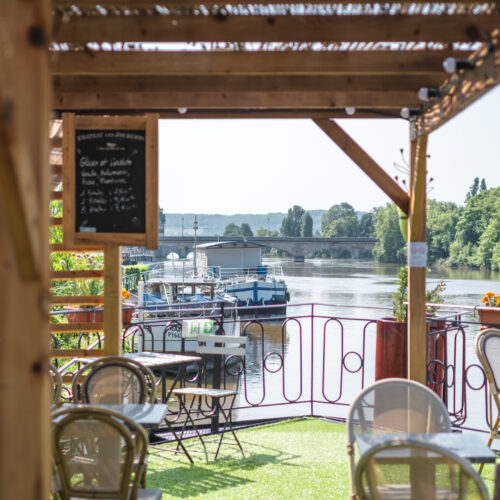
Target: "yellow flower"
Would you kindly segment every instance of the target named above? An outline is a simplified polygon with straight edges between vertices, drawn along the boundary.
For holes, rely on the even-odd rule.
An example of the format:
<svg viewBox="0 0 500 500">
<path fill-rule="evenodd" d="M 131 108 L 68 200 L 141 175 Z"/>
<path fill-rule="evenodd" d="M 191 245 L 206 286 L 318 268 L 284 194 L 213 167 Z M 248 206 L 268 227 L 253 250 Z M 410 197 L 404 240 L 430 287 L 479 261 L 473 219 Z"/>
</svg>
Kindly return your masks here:
<svg viewBox="0 0 500 500">
<path fill-rule="evenodd" d="M 122 288 L 121 293 L 122 299 L 125 299 L 130 297 L 131 296 L 130 291 L 129 293 L 126 289 Z"/>
</svg>

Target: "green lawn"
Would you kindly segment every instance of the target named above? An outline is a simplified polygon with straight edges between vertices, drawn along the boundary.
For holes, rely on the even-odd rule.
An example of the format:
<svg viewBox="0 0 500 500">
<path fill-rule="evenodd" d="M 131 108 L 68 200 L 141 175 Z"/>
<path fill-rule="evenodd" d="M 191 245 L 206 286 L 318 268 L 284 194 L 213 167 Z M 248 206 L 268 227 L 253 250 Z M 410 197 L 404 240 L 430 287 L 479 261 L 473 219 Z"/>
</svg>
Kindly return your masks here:
<svg viewBox="0 0 500 500">
<path fill-rule="evenodd" d="M 349 499 L 349 492 L 345 426 L 311 418 L 290 420 L 279 423 L 246 430 L 237 431 L 247 458 L 242 458 L 238 448 L 234 446 L 223 445 L 221 459 L 207 462 L 202 454 L 194 455 L 195 465 L 190 465 L 184 455 L 177 455 L 151 448 L 147 480 L 148 487 L 162 489 L 164 493 L 163 499 L 189 498 L 218 499 L 284 499 L 288 500 L 305 499 Z M 493 485 L 493 466 L 485 466 L 483 476 L 491 492 Z M 185 441 L 190 449 L 201 449 L 199 442 Z M 229 433 L 224 439 L 231 441 Z"/>
</svg>

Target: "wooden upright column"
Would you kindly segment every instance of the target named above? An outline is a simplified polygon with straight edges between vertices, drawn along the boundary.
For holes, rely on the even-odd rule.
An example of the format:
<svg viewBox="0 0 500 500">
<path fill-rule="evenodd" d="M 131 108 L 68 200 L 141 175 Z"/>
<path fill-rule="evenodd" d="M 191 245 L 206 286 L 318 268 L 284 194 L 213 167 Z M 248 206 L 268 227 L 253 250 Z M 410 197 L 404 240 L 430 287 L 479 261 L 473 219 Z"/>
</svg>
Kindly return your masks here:
<svg viewBox="0 0 500 500">
<path fill-rule="evenodd" d="M 11 0 L 0 4 L 0 168 L 3 172 L 0 199 L 0 374 L 0 496 L 3 500 L 49 500 L 51 461 L 49 411 L 50 397 L 47 370 L 49 344 L 48 321 L 48 291 L 49 156 L 50 80 L 47 51 L 50 34 L 50 2 Z"/>
<path fill-rule="evenodd" d="M 122 351 L 121 341 L 122 321 L 121 277 L 121 247 L 116 245 L 106 245 L 104 252 L 104 333 L 105 337 L 104 346 L 104 355 L 121 355 Z"/>
<path fill-rule="evenodd" d="M 427 135 L 423 135 L 411 141 L 410 148 L 411 153 L 410 174 L 410 198 L 408 258 L 408 296 L 409 300 L 408 311 L 408 378 L 426 384 L 426 328 L 425 305 L 426 269 L 426 161 Z"/>
</svg>

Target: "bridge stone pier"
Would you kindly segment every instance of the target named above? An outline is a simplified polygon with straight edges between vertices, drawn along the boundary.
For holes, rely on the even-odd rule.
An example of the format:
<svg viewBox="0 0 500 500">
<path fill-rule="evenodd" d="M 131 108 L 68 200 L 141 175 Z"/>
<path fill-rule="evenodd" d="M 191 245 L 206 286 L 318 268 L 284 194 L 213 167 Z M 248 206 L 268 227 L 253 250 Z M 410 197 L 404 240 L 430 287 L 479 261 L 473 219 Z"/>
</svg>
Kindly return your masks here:
<svg viewBox="0 0 500 500">
<path fill-rule="evenodd" d="M 307 238 L 293 237 L 250 237 L 245 239 L 232 237 L 197 236 L 197 244 L 219 241 L 246 241 L 286 251 L 292 256 L 295 262 L 303 262 L 305 258 L 311 258 L 322 251 L 327 252 L 332 258 L 355 258 L 370 257 L 377 239 L 361 237 L 357 238 L 331 238 L 311 237 Z M 184 258 L 194 249 L 194 236 L 159 236 L 159 249 L 155 253 L 155 260 L 164 260 L 171 253 L 177 253 L 180 258 Z"/>
</svg>

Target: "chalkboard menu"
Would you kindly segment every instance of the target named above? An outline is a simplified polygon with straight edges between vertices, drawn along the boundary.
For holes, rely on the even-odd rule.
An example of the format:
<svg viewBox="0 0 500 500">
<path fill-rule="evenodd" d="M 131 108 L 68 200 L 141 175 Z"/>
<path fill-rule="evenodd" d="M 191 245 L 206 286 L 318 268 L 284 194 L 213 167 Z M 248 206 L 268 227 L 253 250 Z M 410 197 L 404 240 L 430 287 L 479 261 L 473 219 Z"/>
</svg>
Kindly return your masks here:
<svg viewBox="0 0 500 500">
<path fill-rule="evenodd" d="M 145 144 L 146 134 L 145 130 L 75 130 L 75 232 L 141 233 L 146 232 L 145 217 Z"/>
<path fill-rule="evenodd" d="M 144 246 L 149 249 L 157 249 L 158 241 L 158 124 L 159 118 L 157 114 L 129 116 L 94 116 L 63 113 L 63 166 L 62 170 L 63 188 L 62 196 L 63 202 L 63 248 L 71 249 L 105 245 L 121 245 Z"/>
</svg>

